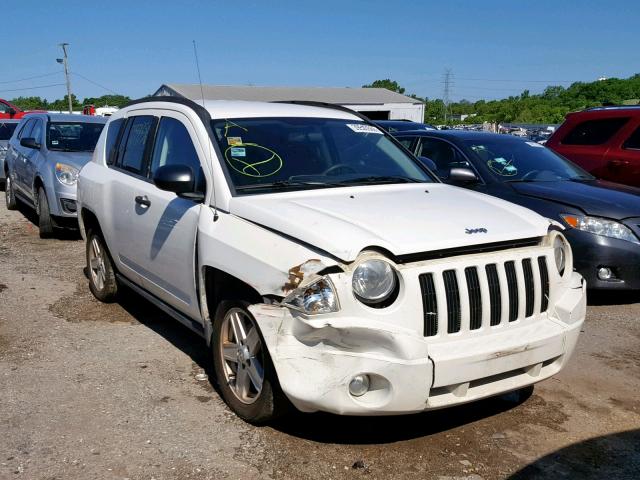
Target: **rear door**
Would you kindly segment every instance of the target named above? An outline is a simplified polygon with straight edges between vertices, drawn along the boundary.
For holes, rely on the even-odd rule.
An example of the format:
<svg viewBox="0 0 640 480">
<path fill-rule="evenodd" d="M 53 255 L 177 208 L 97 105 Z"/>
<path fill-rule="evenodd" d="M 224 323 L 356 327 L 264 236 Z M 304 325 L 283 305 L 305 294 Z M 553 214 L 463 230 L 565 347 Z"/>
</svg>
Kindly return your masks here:
<svg viewBox="0 0 640 480">
<path fill-rule="evenodd" d="M 157 169 L 164 165 L 183 164 L 190 166 L 200 185 L 199 190 L 204 193 L 206 186 L 201 165 L 205 158 L 204 152 L 197 138 L 195 129 L 186 116 L 177 112 L 163 111 L 163 115 L 159 120 L 149 160 L 148 181 L 137 182 L 131 198 L 127 198 L 133 208 L 127 207 L 130 212 L 130 234 L 134 240 L 129 245 L 128 255 L 135 263 L 135 268 L 142 279 L 144 288 L 180 311 L 195 319 L 201 318 L 196 287 L 195 246 L 199 214 L 203 203 L 177 196 L 176 194 L 158 189 L 152 182 L 153 175 Z"/>
<path fill-rule="evenodd" d="M 620 183 L 640 187 L 640 117 L 628 123 L 621 131 L 612 142 L 613 144 L 606 154 L 606 161 L 608 172 L 608 179 Z"/>
<path fill-rule="evenodd" d="M 560 139 L 560 143 L 556 145 L 553 144 L 549 146 L 599 178 L 610 179 L 611 173 L 608 167 L 606 155 L 611 145 L 611 141 L 628 122 L 630 117 L 620 114 L 613 115 L 609 114 L 605 117 L 585 120 L 572 125 Z"/>
</svg>

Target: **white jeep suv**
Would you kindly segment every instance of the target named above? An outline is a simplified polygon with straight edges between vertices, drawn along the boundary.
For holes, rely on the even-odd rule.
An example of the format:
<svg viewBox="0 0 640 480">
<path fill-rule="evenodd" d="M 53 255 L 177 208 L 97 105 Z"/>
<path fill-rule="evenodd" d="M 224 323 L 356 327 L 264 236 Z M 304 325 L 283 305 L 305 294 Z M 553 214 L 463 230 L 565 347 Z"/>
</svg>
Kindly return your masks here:
<svg viewBox="0 0 640 480">
<path fill-rule="evenodd" d="M 90 162 L 81 170 L 78 193 L 81 230 L 85 239 L 90 288 L 99 301 L 113 301 L 122 285 L 129 287 L 202 336 L 212 350 L 216 380 L 227 404 L 241 417 L 255 423 L 269 421 L 292 404 L 299 410 L 356 415 L 400 414 L 447 407 L 510 391 L 530 391 L 530 386 L 560 371 L 572 353 L 585 315 L 585 281 L 573 270 L 570 246 L 549 221 L 524 208 L 488 196 L 442 184 L 393 138 L 348 108 L 308 102 L 265 103 L 234 101 L 208 101 L 202 106 L 188 100 L 154 97 L 132 103 L 111 116 Z"/>
</svg>

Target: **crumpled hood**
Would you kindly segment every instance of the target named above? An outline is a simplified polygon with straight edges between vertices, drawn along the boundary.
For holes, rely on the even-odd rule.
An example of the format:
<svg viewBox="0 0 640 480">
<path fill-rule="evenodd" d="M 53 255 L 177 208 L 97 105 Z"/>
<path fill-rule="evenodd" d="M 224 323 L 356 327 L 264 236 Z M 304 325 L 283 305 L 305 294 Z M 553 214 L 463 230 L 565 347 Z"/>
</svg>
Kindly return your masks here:
<svg viewBox="0 0 640 480">
<path fill-rule="evenodd" d="M 513 187 L 520 194 L 552 201 L 575 207 L 590 215 L 606 217 L 619 220 L 630 217 L 640 216 L 640 189 L 633 187 L 600 180 L 594 180 L 585 182 L 564 181 L 558 182 L 546 182 L 514 183 Z"/>
<path fill-rule="evenodd" d="M 442 184 L 403 184 L 336 188 L 235 197 L 230 200 L 230 213 L 237 216 L 300 240 L 345 261 L 353 261 L 360 251 L 368 247 L 382 247 L 396 256 L 473 245 L 542 236 L 547 233 L 549 222 L 534 212 L 499 199 L 467 190 Z M 486 229 L 486 233 L 466 233 L 468 229 Z"/>
<path fill-rule="evenodd" d="M 80 170 L 87 163 L 92 159 L 93 152 L 73 152 L 53 151 L 49 151 L 47 155 L 47 161 L 54 165 L 59 162 L 60 163 L 64 163 L 72 166 Z"/>
</svg>

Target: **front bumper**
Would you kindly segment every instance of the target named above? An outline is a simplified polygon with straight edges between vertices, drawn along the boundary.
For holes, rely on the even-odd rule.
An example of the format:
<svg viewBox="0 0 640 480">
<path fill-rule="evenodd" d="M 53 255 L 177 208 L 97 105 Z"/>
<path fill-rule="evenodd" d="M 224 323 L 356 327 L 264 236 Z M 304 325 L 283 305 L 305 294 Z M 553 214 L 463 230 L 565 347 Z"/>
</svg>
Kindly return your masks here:
<svg viewBox="0 0 640 480">
<path fill-rule="evenodd" d="M 574 258 L 574 268 L 586 279 L 589 289 L 626 290 L 640 290 L 640 245 L 626 241 L 597 235 L 573 229 L 569 229 L 563 232 L 571 244 Z M 596 273 L 600 267 L 608 267 L 612 269 L 616 277 L 611 280 L 600 280 Z"/>
<path fill-rule="evenodd" d="M 281 306 L 260 304 L 250 307 L 261 329 L 284 393 L 299 410 L 307 412 L 320 411 L 351 415 L 387 415 L 413 413 L 456 405 L 507 392 L 538 382 L 555 374 L 564 366 L 574 349 L 586 313 L 586 284 L 579 274 L 574 273 L 569 277 L 568 286 L 547 311 L 529 319 L 519 320 L 521 325 L 487 327 L 493 330 L 450 335 L 445 341 L 434 341 L 413 330 L 404 328 L 390 329 L 388 323 L 379 322 L 374 318 L 352 316 L 336 319 L 306 318 Z M 359 397 L 351 396 L 348 387 L 350 380 L 358 374 L 368 374 L 371 380 L 370 391 Z"/>
</svg>

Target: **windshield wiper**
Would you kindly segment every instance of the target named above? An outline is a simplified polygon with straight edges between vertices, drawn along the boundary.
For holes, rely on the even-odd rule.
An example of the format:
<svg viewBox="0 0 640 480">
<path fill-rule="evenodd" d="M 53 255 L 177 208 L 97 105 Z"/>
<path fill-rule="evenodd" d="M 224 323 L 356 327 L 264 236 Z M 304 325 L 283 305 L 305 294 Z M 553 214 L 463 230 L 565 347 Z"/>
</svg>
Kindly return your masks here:
<svg viewBox="0 0 640 480">
<path fill-rule="evenodd" d="M 425 183 L 421 180 L 402 176 L 366 176 L 352 179 L 348 179 L 340 181 L 340 184 L 377 184 L 400 183 Z"/>
<path fill-rule="evenodd" d="M 269 183 L 261 183 L 245 185 L 236 186 L 236 190 L 240 191 L 266 189 L 281 189 L 306 186 L 317 188 L 332 187 L 338 186 L 340 184 L 314 181 L 297 181 L 281 180 Z"/>
</svg>

